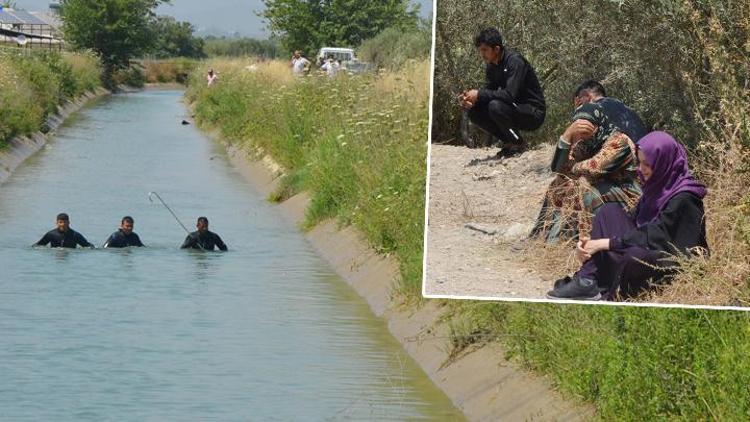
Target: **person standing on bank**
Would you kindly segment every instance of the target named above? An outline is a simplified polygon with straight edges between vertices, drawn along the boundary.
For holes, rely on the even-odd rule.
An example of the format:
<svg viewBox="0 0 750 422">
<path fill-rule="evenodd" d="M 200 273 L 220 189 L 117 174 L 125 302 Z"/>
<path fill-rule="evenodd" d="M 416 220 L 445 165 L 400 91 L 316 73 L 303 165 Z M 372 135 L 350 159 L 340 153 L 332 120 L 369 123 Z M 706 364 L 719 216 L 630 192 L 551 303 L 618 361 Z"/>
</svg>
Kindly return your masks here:
<svg viewBox="0 0 750 422">
<path fill-rule="evenodd" d="M 207 217 L 199 217 L 196 226 L 197 230 L 189 234 L 186 238 L 181 247 L 181 249 L 188 249 L 188 248 L 205 250 L 209 251 L 213 251 L 215 247 L 222 251 L 228 251 L 227 247 L 218 234 L 215 233 L 208 230 L 209 224 Z"/>
<path fill-rule="evenodd" d="M 486 64 L 486 73 L 487 85 L 482 89 L 473 89 L 462 92 L 458 97 L 459 105 L 468 112 L 470 120 L 479 127 L 498 138 L 502 144 L 501 157 L 508 157 L 522 153 L 527 149 L 527 144 L 518 132 L 536 130 L 543 124 L 546 113 L 546 107 L 544 95 L 535 71 L 523 56 L 516 52 L 504 47 L 501 35 L 496 28 L 489 28 L 481 31 L 475 38 L 474 42 L 480 56 Z"/>
<path fill-rule="evenodd" d="M 56 228 L 46 233 L 34 246 L 44 246 L 49 245 L 54 248 L 75 248 L 79 245 L 85 248 L 95 248 L 95 246 L 87 241 L 83 235 L 70 228 L 70 222 L 68 214 L 64 213 L 59 213 L 56 218 Z"/>
<path fill-rule="evenodd" d="M 109 237 L 103 246 L 105 248 L 110 248 L 139 247 L 144 247 L 138 235 L 133 230 L 134 226 L 134 222 L 133 218 L 129 216 L 124 216 L 121 221 L 121 227 Z"/>
</svg>

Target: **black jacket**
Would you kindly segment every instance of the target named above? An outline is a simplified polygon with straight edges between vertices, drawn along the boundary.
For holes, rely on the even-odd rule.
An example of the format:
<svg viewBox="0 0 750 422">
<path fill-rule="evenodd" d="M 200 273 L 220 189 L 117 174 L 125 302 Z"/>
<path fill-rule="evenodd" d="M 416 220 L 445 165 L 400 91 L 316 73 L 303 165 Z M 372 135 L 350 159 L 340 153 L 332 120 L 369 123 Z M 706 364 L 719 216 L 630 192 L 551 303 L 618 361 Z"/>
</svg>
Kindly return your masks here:
<svg viewBox="0 0 750 422">
<path fill-rule="evenodd" d="M 211 251 L 216 247 L 223 251 L 227 251 L 227 247 L 217 233 L 207 231 L 200 236 L 198 231 L 194 231 L 187 236 L 181 247 L 183 249 L 189 248 L 206 250 Z"/>
<path fill-rule="evenodd" d="M 74 230 L 69 228 L 67 232 L 62 232 L 57 229 L 50 230 L 34 245 L 39 246 L 45 246 L 49 243 L 51 247 L 76 248 L 77 244 L 83 247 L 88 247 L 93 248 L 94 246 L 86 240 L 84 236 Z"/>
<path fill-rule="evenodd" d="M 496 65 L 491 63 L 487 64 L 486 71 L 487 84 L 484 89 L 479 89 L 479 103 L 487 103 L 493 100 L 498 99 L 508 104 L 528 104 L 542 111 L 546 110 L 545 98 L 540 83 L 534 70 L 524 57 L 512 50 L 504 48 L 500 63 Z"/>
<path fill-rule="evenodd" d="M 133 246 L 138 247 L 144 247 L 138 235 L 134 231 L 127 235 L 121 230 L 123 229 L 119 229 L 115 232 L 108 238 L 103 247 L 106 248 L 120 248 Z"/>
<path fill-rule="evenodd" d="M 631 246 L 639 246 L 660 253 L 665 256 L 680 254 L 688 256 L 690 248 L 701 247 L 708 251 L 705 224 L 703 203 L 701 199 L 689 192 L 680 192 L 670 199 L 665 207 L 654 220 L 630 231 L 620 238 L 614 238 L 610 240 L 610 249 L 614 251 L 622 250 Z M 670 261 L 660 262 L 659 265 L 670 265 Z"/>
</svg>

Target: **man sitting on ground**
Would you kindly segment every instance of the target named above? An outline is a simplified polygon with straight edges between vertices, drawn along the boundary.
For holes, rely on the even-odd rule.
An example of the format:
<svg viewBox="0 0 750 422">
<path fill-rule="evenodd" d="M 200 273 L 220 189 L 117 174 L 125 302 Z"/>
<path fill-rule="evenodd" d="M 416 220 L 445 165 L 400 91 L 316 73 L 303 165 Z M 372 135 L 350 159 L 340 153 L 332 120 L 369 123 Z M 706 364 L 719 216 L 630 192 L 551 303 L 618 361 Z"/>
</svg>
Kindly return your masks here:
<svg viewBox="0 0 750 422">
<path fill-rule="evenodd" d="M 601 83 L 595 80 L 585 80 L 577 89 L 574 96 L 574 105 L 576 109 L 584 105 L 591 103 L 595 103 L 599 105 L 603 113 L 607 115 L 611 123 L 628 136 L 636 145 L 640 139 L 647 134 L 647 130 L 638 114 L 618 99 L 612 97 L 608 97 L 605 89 Z"/>
<path fill-rule="evenodd" d="M 180 248 L 185 249 L 190 248 L 211 251 L 216 247 L 222 251 L 226 251 L 229 250 L 217 233 L 215 233 L 208 230 L 209 223 L 207 217 L 199 217 L 196 226 L 197 230 L 189 234 Z"/>
<path fill-rule="evenodd" d="M 633 138 L 640 139 L 646 131 L 638 115 L 618 100 L 606 97 L 605 89 L 597 81 L 585 81 L 574 93 L 575 111 L 570 125 L 559 139 L 551 167 L 552 171 L 558 174 L 547 190 L 543 206 L 531 235 L 536 238 L 542 236 L 548 241 L 556 241 L 563 233 L 566 237 L 589 236 L 593 216 L 604 203 L 619 203 L 624 209 L 634 205 L 641 193 L 636 176 L 636 150 Z"/>
<path fill-rule="evenodd" d="M 108 248 L 140 247 L 144 247 L 139 237 L 133 230 L 134 226 L 134 222 L 133 218 L 129 216 L 124 216 L 121 221 L 121 227 L 108 238 L 103 247 Z"/>
<path fill-rule="evenodd" d="M 504 47 L 502 37 L 497 29 L 491 28 L 480 31 L 474 41 L 480 55 L 486 64 L 486 75 L 487 83 L 484 89 L 472 89 L 461 93 L 458 98 L 460 106 L 467 111 L 472 122 L 500 140 L 502 144 L 501 157 L 508 157 L 524 152 L 528 146 L 518 131 L 522 130 L 529 131 L 538 129 L 544 122 L 546 111 L 545 97 L 535 71 L 522 55 Z"/>
<path fill-rule="evenodd" d="M 91 248 L 95 247 L 84 238 L 81 234 L 70 228 L 70 223 L 69 216 L 65 213 L 59 213 L 56 218 L 56 228 L 46 233 L 34 246 L 44 246 L 49 245 L 54 248 L 76 248 L 78 244 L 82 247 Z"/>
</svg>

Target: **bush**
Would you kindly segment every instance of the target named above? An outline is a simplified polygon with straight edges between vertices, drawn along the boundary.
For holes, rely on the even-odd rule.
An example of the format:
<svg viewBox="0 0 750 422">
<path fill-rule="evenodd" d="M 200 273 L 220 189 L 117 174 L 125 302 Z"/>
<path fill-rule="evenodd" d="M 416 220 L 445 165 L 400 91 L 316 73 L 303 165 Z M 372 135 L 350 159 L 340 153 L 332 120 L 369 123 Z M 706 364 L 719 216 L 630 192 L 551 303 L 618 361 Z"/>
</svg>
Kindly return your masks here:
<svg viewBox="0 0 750 422">
<path fill-rule="evenodd" d="M 0 145 L 4 145 L 10 139 L 18 135 L 26 135 L 40 129 L 45 118 L 50 114 L 55 112 L 60 104 L 100 85 L 100 71 L 96 58 L 90 55 L 78 55 L 49 53 L 21 54 L 11 52 L 0 55 L 0 119 Z"/>
<path fill-rule="evenodd" d="M 110 86 L 114 88 L 122 85 L 137 88 L 142 88 L 146 82 L 146 77 L 144 72 L 140 66 L 134 63 L 129 67 L 116 70 L 111 77 Z"/>
<path fill-rule="evenodd" d="M 431 48 L 431 28 L 424 24 L 421 28 L 412 28 L 404 29 L 396 27 L 388 28 L 373 38 L 362 43 L 358 50 L 361 61 L 372 62 L 377 68 L 400 69 L 409 59 L 420 60 L 428 60 Z"/>
<path fill-rule="evenodd" d="M 519 51 L 528 59 L 543 81 L 548 105 L 547 122 L 530 140 L 537 143 L 550 141 L 560 134 L 570 115 L 573 90 L 581 81 L 591 78 L 603 81 L 611 95 L 620 98 L 639 112 L 647 125 L 669 131 L 679 138 L 695 146 L 701 125 L 696 124 L 696 116 L 701 115 L 710 120 L 720 107 L 721 86 L 732 71 L 737 74 L 739 82 L 746 81 L 748 72 L 745 48 L 748 44 L 748 1 L 730 2 L 721 0 L 676 2 L 671 0 L 650 1 L 640 0 L 626 2 L 586 0 L 568 0 L 555 2 L 554 7 L 541 0 L 524 1 L 516 0 L 502 2 L 502 8 L 480 0 L 446 0 L 437 3 L 436 60 L 433 140 L 447 140 L 458 136 L 460 113 L 455 104 L 455 95 L 462 90 L 484 84 L 483 66 L 473 46 L 473 37 L 482 27 L 498 26 L 508 46 Z"/>
<path fill-rule="evenodd" d="M 166 60 L 143 60 L 142 65 L 144 69 L 145 81 L 149 83 L 177 83 L 186 84 L 188 80 L 190 73 L 198 66 L 199 62 L 191 59 L 168 59 Z"/>
</svg>

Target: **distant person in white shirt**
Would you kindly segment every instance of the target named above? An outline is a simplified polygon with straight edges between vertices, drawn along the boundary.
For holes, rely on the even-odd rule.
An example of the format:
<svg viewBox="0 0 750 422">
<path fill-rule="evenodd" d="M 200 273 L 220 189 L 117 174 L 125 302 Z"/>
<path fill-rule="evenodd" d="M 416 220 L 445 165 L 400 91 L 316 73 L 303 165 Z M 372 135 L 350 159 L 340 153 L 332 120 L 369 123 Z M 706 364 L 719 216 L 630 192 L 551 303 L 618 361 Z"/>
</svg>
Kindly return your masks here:
<svg viewBox="0 0 750 422">
<path fill-rule="evenodd" d="M 207 76 L 207 86 L 211 86 L 215 83 L 218 78 L 217 74 L 215 73 L 213 69 L 209 69 Z"/>
<path fill-rule="evenodd" d="M 310 65 L 310 61 L 305 58 L 301 56 L 301 52 L 298 50 L 294 52 L 290 65 L 295 76 L 303 76 L 308 69 Z"/>
<path fill-rule="evenodd" d="M 340 66 L 338 62 L 334 60 L 332 55 L 329 55 L 326 62 L 324 62 L 320 69 L 326 72 L 329 78 L 335 77 L 339 70 Z"/>
</svg>

